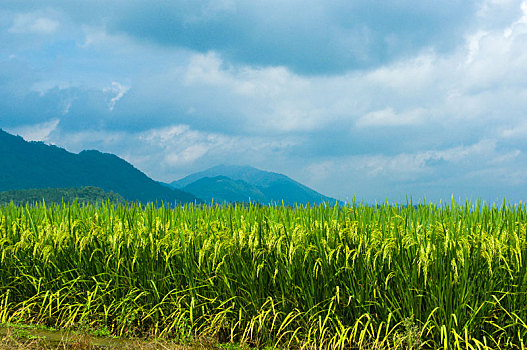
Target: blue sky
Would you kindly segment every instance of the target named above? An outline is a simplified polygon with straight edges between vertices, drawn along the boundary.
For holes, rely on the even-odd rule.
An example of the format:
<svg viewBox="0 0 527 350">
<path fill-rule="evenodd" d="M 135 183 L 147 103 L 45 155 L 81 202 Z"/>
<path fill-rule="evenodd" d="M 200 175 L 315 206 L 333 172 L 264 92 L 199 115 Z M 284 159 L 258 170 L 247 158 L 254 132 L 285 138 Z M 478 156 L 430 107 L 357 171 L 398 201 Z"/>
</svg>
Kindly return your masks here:
<svg viewBox="0 0 527 350">
<path fill-rule="evenodd" d="M 245 1 L 226 0 L 210 1 L 1 1 L 0 8 L 0 128 L 32 140 L 41 140 L 77 152 L 87 148 L 118 154 L 155 179 L 168 182 L 221 163 L 246 164 L 287 175 L 327 195 L 373 201 L 414 199 L 449 200 L 452 195 L 456 198 L 527 201 L 527 1 L 504 0 L 394 1 L 361 0 Z"/>
</svg>

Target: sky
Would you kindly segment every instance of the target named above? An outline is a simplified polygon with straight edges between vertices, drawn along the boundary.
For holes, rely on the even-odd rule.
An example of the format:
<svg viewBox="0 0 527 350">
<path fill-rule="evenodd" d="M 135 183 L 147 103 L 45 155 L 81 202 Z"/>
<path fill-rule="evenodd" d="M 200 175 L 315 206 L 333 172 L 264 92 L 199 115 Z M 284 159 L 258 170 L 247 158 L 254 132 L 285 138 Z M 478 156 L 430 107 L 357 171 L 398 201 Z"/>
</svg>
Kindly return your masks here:
<svg viewBox="0 0 527 350">
<path fill-rule="evenodd" d="M 415 200 L 447 201 L 451 199 L 527 201 L 527 1 L 505 0 L 331 0 L 260 0 L 80 1 L 44 0 L 32 1 L 2 0 L 0 7 L 0 129 L 76 152 L 91 148 L 121 156 L 155 180 L 169 182 L 219 164 L 248 165 L 286 175 L 322 193 L 344 200 L 354 198 L 370 202 Z"/>
</svg>

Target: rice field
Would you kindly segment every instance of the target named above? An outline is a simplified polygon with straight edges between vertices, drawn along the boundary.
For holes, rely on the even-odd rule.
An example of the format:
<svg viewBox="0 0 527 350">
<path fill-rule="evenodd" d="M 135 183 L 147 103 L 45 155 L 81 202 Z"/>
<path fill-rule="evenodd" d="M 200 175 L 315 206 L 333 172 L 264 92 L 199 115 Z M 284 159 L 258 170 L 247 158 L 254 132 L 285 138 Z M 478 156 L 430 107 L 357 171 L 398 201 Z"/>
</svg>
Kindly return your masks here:
<svg viewBox="0 0 527 350">
<path fill-rule="evenodd" d="M 452 202 L 440 205 L 370 206 L 354 203 L 338 206 L 300 207 L 241 205 L 168 207 L 111 204 L 87 205 L 3 205 L 0 209 L 0 323 L 36 324 L 57 329 L 93 329 L 124 337 L 169 338 L 185 343 L 197 339 L 211 339 L 219 343 L 231 342 L 256 347 L 326 349 L 525 349 L 527 336 L 527 212 L 526 206 Z"/>
</svg>

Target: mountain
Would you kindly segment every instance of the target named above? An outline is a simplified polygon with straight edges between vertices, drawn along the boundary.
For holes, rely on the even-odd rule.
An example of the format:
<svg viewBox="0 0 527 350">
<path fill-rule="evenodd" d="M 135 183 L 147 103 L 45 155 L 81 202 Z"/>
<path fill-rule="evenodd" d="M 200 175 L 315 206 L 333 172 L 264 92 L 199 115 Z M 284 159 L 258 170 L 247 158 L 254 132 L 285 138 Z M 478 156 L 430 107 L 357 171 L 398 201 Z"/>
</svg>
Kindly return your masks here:
<svg viewBox="0 0 527 350">
<path fill-rule="evenodd" d="M 233 202 L 246 202 L 249 200 L 262 203 L 268 201 L 265 195 L 256 187 L 242 180 L 234 180 L 225 176 L 217 176 L 215 177 L 205 177 L 197 180 L 189 184 L 182 189 L 185 191 L 193 194 L 197 197 L 209 203 L 213 201 L 216 203 Z"/>
<path fill-rule="evenodd" d="M 172 188 L 168 188 L 153 180 L 124 160 L 115 155 L 92 150 L 88 151 L 83 151 L 78 154 L 69 152 L 64 149 L 41 142 L 28 142 L 19 136 L 14 136 L 0 129 L 0 182 L 0 191 L 23 189 L 48 188 L 61 188 L 91 186 L 99 187 L 108 192 L 112 191 L 131 201 L 150 202 L 160 201 L 183 203 L 198 201 L 196 197 L 191 194 Z"/>
<path fill-rule="evenodd" d="M 87 186 L 86 187 L 76 188 L 49 188 L 39 189 L 13 190 L 2 192 L 0 192 L 0 205 L 12 203 L 16 205 L 22 205 L 36 203 L 42 203 L 43 200 L 46 204 L 57 203 L 55 204 L 70 203 L 76 201 L 79 203 L 103 203 L 110 202 L 114 203 L 125 202 L 124 198 L 117 194 L 112 192 L 105 192 L 102 188 Z"/>
<path fill-rule="evenodd" d="M 189 175 L 170 184 L 172 186 L 189 192 L 202 199 L 209 201 L 214 197 L 214 201 L 246 202 L 250 200 L 266 204 L 274 202 L 279 204 L 283 202 L 288 205 L 300 204 L 298 205 L 319 204 L 322 200 L 329 204 L 334 204 L 336 200 L 321 194 L 282 174 L 265 171 L 248 166 L 219 165 L 206 170 Z"/>
</svg>

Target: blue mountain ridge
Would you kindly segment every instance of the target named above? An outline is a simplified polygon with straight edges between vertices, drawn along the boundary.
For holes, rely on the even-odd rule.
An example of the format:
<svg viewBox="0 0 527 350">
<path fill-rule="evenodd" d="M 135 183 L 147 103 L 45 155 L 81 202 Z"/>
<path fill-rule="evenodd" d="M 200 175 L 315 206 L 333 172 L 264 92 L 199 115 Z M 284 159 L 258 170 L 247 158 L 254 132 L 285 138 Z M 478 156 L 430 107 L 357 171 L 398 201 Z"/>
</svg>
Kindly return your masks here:
<svg viewBox="0 0 527 350">
<path fill-rule="evenodd" d="M 228 165 L 222 164 L 187 176 L 169 184 L 172 186 L 190 193 L 208 202 L 246 202 L 253 201 L 265 204 L 270 203 L 292 205 L 317 205 L 323 202 L 333 206 L 337 200 L 323 195 L 283 174 L 261 170 L 250 166 L 242 165 Z"/>
<path fill-rule="evenodd" d="M 47 145 L 42 142 L 27 142 L 22 137 L 12 135 L 0 129 L 0 182 L 0 191 L 49 188 L 75 188 L 89 186 L 99 187 L 105 191 L 112 191 L 131 201 L 148 202 L 187 203 L 202 202 L 193 195 L 180 190 L 168 188 L 155 181 L 126 161 L 113 154 L 105 153 L 93 150 L 83 151 L 77 154 L 69 152 L 56 146 Z"/>
</svg>

